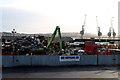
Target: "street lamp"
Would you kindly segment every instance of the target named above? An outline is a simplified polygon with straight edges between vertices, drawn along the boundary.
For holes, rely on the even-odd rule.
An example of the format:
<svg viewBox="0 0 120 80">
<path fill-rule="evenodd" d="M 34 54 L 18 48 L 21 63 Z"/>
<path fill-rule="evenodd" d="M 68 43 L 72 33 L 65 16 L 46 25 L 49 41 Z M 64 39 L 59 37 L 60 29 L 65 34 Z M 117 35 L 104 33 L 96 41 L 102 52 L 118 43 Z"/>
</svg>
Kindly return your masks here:
<svg viewBox="0 0 120 80">
<path fill-rule="evenodd" d="M 16 33 L 15 29 L 13 29 L 12 33 L 13 35 L 13 39 L 14 37 L 15 32 Z"/>
<path fill-rule="evenodd" d="M 13 56 L 15 51 L 14 39 L 13 42 Z M 14 36 L 16 32 L 14 28 L 12 32 L 13 36 L 13 40 L 14 38 Z"/>
</svg>

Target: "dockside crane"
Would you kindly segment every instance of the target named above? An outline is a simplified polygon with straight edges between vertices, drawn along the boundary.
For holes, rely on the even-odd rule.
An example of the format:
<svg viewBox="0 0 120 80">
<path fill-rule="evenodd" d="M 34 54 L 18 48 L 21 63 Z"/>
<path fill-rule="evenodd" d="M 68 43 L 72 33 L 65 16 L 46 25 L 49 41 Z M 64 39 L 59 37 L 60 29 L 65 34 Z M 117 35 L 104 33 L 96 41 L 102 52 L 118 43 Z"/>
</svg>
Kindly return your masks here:
<svg viewBox="0 0 120 80">
<path fill-rule="evenodd" d="M 81 37 L 82 40 L 83 38 L 83 37 L 85 30 L 86 20 L 86 16 L 88 15 L 85 15 L 84 22 L 82 26 L 82 30 L 80 31 Z"/>
<path fill-rule="evenodd" d="M 111 21 L 112 33 L 114 39 L 116 35 L 114 28 L 113 27 L 113 21 L 114 17 L 112 17 Z"/>
<path fill-rule="evenodd" d="M 96 22 L 98 34 L 99 39 L 100 41 L 100 36 L 102 36 L 102 31 L 101 33 L 100 28 L 98 24 L 98 17 L 96 15 Z"/>
<path fill-rule="evenodd" d="M 114 27 L 113 29 L 113 38 L 115 38 L 116 34 L 114 30 Z"/>
<path fill-rule="evenodd" d="M 111 22 L 111 26 L 109 30 L 108 35 L 110 38 L 113 34 L 113 38 L 115 38 L 116 34 L 114 29 L 113 26 L 113 18 L 115 17 L 112 17 Z"/>
<path fill-rule="evenodd" d="M 111 36 L 111 30 L 112 28 L 110 26 L 109 30 L 108 34 L 107 34 L 110 39 Z"/>
</svg>

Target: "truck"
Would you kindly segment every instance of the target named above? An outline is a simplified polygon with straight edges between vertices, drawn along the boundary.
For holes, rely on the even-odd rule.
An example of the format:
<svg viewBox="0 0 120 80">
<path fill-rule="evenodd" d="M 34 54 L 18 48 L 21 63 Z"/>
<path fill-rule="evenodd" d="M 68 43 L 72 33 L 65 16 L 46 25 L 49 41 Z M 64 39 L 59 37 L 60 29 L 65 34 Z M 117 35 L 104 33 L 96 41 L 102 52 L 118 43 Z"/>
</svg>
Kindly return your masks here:
<svg viewBox="0 0 120 80">
<path fill-rule="evenodd" d="M 99 46 L 101 45 L 95 45 L 95 42 L 93 41 L 85 41 L 85 44 L 84 49 L 85 53 L 87 53 L 89 55 L 109 55 L 110 54 L 110 50 L 108 49 L 104 49 L 106 48 Z"/>
</svg>

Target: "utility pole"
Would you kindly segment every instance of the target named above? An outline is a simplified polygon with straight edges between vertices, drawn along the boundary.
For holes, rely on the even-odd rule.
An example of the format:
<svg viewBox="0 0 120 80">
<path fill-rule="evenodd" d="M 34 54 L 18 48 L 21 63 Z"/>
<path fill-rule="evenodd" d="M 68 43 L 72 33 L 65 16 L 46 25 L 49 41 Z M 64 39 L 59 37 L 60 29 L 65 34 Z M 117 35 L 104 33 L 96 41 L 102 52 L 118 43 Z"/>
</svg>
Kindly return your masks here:
<svg viewBox="0 0 120 80">
<path fill-rule="evenodd" d="M 15 34 L 16 32 L 14 28 L 12 32 L 13 36 L 13 56 L 15 53 L 15 49 L 14 40 Z"/>
</svg>

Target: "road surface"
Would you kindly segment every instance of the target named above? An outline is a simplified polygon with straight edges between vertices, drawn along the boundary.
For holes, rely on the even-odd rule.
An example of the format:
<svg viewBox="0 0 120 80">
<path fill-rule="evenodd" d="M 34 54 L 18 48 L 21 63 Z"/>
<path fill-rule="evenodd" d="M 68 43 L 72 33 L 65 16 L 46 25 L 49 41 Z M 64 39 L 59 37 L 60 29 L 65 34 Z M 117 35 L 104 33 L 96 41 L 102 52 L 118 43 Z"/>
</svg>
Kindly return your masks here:
<svg viewBox="0 0 120 80">
<path fill-rule="evenodd" d="M 68 66 L 70 67 L 66 66 L 68 67 L 24 67 L 8 68 L 3 68 L 2 71 L 2 77 L 5 78 L 116 78 L 120 77 L 118 75 L 118 66 Z"/>
</svg>

